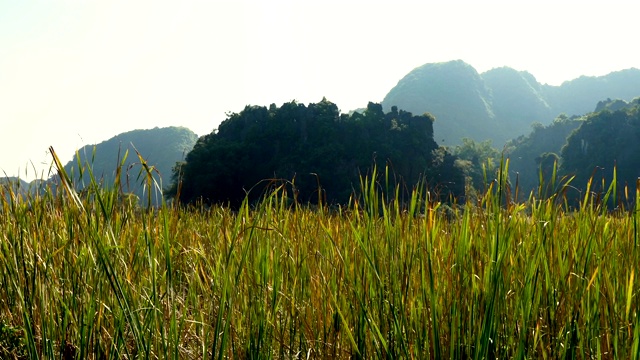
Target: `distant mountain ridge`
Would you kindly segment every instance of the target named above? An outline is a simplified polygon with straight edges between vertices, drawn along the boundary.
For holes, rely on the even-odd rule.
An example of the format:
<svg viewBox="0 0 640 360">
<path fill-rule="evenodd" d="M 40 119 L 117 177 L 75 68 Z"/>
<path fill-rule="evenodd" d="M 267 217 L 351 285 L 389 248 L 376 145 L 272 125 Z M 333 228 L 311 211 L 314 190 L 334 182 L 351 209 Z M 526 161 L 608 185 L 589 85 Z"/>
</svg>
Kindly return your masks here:
<svg viewBox="0 0 640 360">
<path fill-rule="evenodd" d="M 103 180 L 107 185 L 111 185 L 115 178 L 116 170 L 128 150 L 127 157 L 122 168 L 121 181 L 124 192 L 132 192 L 142 200 L 150 189 L 145 189 L 142 185 L 144 177 L 139 176 L 143 167 L 136 153 L 138 151 L 149 167 L 153 167 L 154 178 L 159 182 L 159 186 L 163 188 L 170 184 L 172 175 L 172 170 L 176 163 L 183 160 L 186 155 L 194 146 L 198 138 L 194 132 L 184 127 L 170 127 L 160 128 L 156 127 L 152 129 L 139 129 L 119 134 L 107 140 L 95 145 L 87 145 L 77 151 L 72 160 L 65 165 L 65 171 L 72 177 L 79 188 L 89 183 L 89 175 L 85 171 L 81 180 L 78 167 L 79 162 L 83 167 L 90 166 L 95 177 L 98 181 Z M 153 204 L 158 205 L 162 200 L 159 194 L 153 193 Z"/>
<path fill-rule="evenodd" d="M 11 200 L 11 193 L 15 196 L 24 197 L 38 193 L 42 193 L 46 187 L 46 180 L 38 179 L 33 180 L 30 182 L 25 181 L 18 177 L 12 176 L 0 176 L 0 193 L 4 194 L 7 201 Z"/>
<path fill-rule="evenodd" d="M 26 195 L 29 191 L 29 182 L 24 181 L 17 177 L 12 177 L 4 176 L 0 178 L 0 194 L 4 194 L 6 201 L 11 201 L 11 195 L 16 196 L 22 196 Z"/>
<path fill-rule="evenodd" d="M 64 169 L 71 178 L 77 190 L 81 190 L 90 183 L 89 167 L 97 182 L 101 182 L 108 186 L 112 186 L 114 182 L 117 168 L 122 162 L 121 177 L 122 191 L 135 194 L 139 199 L 144 200 L 150 189 L 143 187 L 143 166 L 136 152 L 138 151 L 148 166 L 153 169 L 152 173 L 162 190 L 171 183 L 173 167 L 179 162 L 183 161 L 188 152 L 192 149 L 198 139 L 197 134 L 187 128 L 171 126 L 163 128 L 139 129 L 121 133 L 109 139 L 96 144 L 89 144 L 77 150 L 71 161 L 64 165 Z M 47 179 L 37 179 L 30 182 L 26 182 L 18 177 L 0 176 L 0 194 L 5 193 L 7 202 L 11 193 L 24 197 L 39 192 L 44 192 L 47 187 L 56 188 L 59 184 L 59 179 L 57 174 Z M 158 206 L 161 202 L 160 193 L 151 188 L 153 205 Z M 124 154 L 128 154 L 126 158 L 123 162 Z"/>
<path fill-rule="evenodd" d="M 495 68 L 480 74 L 470 65 L 460 60 L 425 64 L 413 70 L 403 78 L 391 89 L 382 102 L 384 108 L 389 109 L 393 106 L 417 114 L 428 112 L 435 116 L 434 131 L 436 140 L 444 145 L 457 145 L 464 137 L 479 141 L 491 139 L 496 146 L 501 146 L 508 140 L 528 133 L 534 121 L 549 125 L 559 114 L 578 115 L 593 111 L 593 105 L 604 99 L 611 98 L 629 101 L 640 95 L 640 70 L 635 68 L 627 69 L 596 77 L 583 76 L 556 86 L 539 83 L 532 74 L 507 67 Z"/>
</svg>

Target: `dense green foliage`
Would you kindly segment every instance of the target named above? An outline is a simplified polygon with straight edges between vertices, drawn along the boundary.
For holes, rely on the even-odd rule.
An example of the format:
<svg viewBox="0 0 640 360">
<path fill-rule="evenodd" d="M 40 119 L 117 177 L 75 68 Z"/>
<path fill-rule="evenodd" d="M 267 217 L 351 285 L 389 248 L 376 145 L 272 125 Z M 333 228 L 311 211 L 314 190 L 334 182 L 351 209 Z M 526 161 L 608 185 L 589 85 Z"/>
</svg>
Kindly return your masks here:
<svg viewBox="0 0 640 360">
<path fill-rule="evenodd" d="M 538 194 L 540 184 L 550 184 L 553 170 L 553 162 L 549 165 L 549 159 L 560 156 L 562 147 L 566 144 L 568 136 L 583 123 L 584 117 L 571 117 L 561 114 L 551 124 L 544 126 L 539 123 L 534 123 L 531 133 L 526 136 L 521 136 L 508 142 L 505 148 L 505 156 L 510 159 L 510 175 L 513 183 L 517 177 L 521 199 L 526 199 L 533 190 Z M 555 191 L 545 188 L 541 191 Z"/>
<path fill-rule="evenodd" d="M 635 195 L 627 189 L 633 189 L 640 174 L 640 156 L 637 151 L 640 140 L 640 121 L 637 116 L 640 111 L 640 97 L 630 102 L 618 99 L 599 101 L 595 111 L 582 116 L 567 116 L 562 114 L 547 126 L 534 122 L 531 133 L 526 136 L 521 136 L 508 142 L 501 153 L 492 147 L 489 141 L 479 143 L 469 139 L 463 139 L 463 144 L 456 147 L 454 153 L 460 166 L 468 177 L 468 185 L 477 190 L 482 190 L 479 186 L 491 179 L 495 172 L 495 159 L 502 157 L 510 160 L 509 177 L 513 192 L 517 187 L 519 200 L 526 200 L 532 193 L 536 196 L 544 198 L 557 192 L 565 180 L 572 179 L 570 186 L 565 188 L 563 197 L 571 204 L 577 206 L 582 200 L 587 191 L 604 196 L 612 183 L 609 207 L 622 205 L 626 208 L 631 207 L 631 203 L 624 204 L 614 203 L 615 199 L 620 200 L 624 192 L 628 192 L 625 197 L 633 201 Z M 597 181 L 589 183 L 592 178 Z"/>
<path fill-rule="evenodd" d="M 593 110 L 593 105 L 602 99 L 611 98 L 630 100 L 640 94 L 640 69 L 628 69 L 598 77 L 581 77 L 558 86 L 540 84 L 531 74 L 504 67 L 490 70 L 481 74 L 468 64 L 459 60 L 444 63 L 426 64 L 415 69 L 408 74 L 387 94 L 382 102 L 386 110 L 394 106 L 415 113 L 431 112 L 438 120 L 434 125 L 435 137 L 438 141 L 443 140 L 445 145 L 459 145 L 464 137 L 480 142 L 491 139 L 496 146 L 501 147 L 508 140 L 528 133 L 533 121 L 548 125 L 558 114 L 581 115 Z"/>
<path fill-rule="evenodd" d="M 530 359 L 587 359 L 592 358 L 637 359 L 640 354 L 640 286 L 637 275 L 640 249 L 637 230 L 640 211 L 608 213 L 595 198 L 587 198 L 579 211 L 570 211 L 551 196 L 548 200 L 530 199 L 520 204 L 507 201 L 506 167 L 500 164 L 496 178 L 476 202 L 454 207 L 445 217 L 440 204 L 418 187 L 412 193 L 407 207 L 397 196 L 385 194 L 382 186 L 363 178 L 363 201 L 335 211 L 325 207 L 289 206 L 285 187 L 251 206 L 245 201 L 235 212 L 220 206 L 136 208 L 117 202 L 119 187 L 92 181 L 80 197 L 63 184 L 64 192 L 48 192 L 23 200 L 0 189 L 0 359 L 221 359 L 225 358 L 386 359 Z"/>
<path fill-rule="evenodd" d="M 177 197 L 184 203 L 203 201 L 207 203 L 227 203 L 234 207 L 238 207 L 248 193 L 250 201 L 255 201 L 271 183 L 267 179 L 287 180 L 291 196 L 302 203 L 324 202 L 346 204 L 359 186 L 360 176 L 370 174 L 373 164 L 379 168 L 390 167 L 390 175 L 381 174 L 381 181 L 389 190 L 398 186 L 402 195 L 407 195 L 418 181 L 424 180 L 432 190 L 444 199 L 450 196 L 458 197 L 464 194 L 464 178 L 460 169 L 455 166 L 455 157 L 437 145 L 433 138 L 433 117 L 428 114 L 417 116 L 393 108 L 386 115 L 379 104 L 370 103 L 362 113 L 340 114 L 336 105 L 324 99 L 318 103 L 306 105 L 295 102 L 286 103 L 279 107 L 272 104 L 269 108 L 249 105 L 240 113 L 231 114 L 216 131 L 199 139 L 193 150 L 187 155 L 185 163 L 176 170 L 173 187 L 169 194 Z"/>
<path fill-rule="evenodd" d="M 484 187 L 489 181 L 493 179 L 498 168 L 499 163 L 502 159 L 502 154 L 492 146 L 492 142 L 488 140 L 479 143 L 466 138 L 462 140 L 462 144 L 455 147 L 453 152 L 457 159 L 458 166 L 463 169 L 466 177 L 467 192 L 485 191 Z"/>
<path fill-rule="evenodd" d="M 95 178 L 106 183 L 113 183 L 116 175 L 116 169 L 121 169 L 120 180 L 123 192 L 132 193 L 144 200 L 151 193 L 153 203 L 158 206 L 162 199 L 162 193 L 157 190 L 167 186 L 170 181 L 173 168 L 177 162 L 182 161 L 197 141 L 197 135 L 187 128 L 181 127 L 157 128 L 151 129 L 141 129 L 122 133 L 110 139 L 95 145 L 88 145 L 78 150 L 71 161 L 65 165 L 65 170 L 69 174 L 79 190 L 85 187 L 90 182 L 89 169 Z M 153 171 L 158 184 L 151 189 L 141 185 L 140 179 L 146 174 L 145 165 Z M 78 169 L 85 169 L 83 173 Z"/>
<path fill-rule="evenodd" d="M 608 184 L 614 183 L 614 175 L 617 193 L 612 199 L 612 202 L 616 195 L 619 201 L 626 185 L 633 189 L 636 185 L 636 181 L 640 176 L 640 154 L 637 149 L 640 142 L 640 97 L 625 106 L 621 107 L 618 101 L 610 101 L 619 110 L 611 111 L 604 105 L 604 110 L 587 115 L 581 126 L 571 134 L 561 152 L 561 174 L 575 176 L 575 183 L 580 193 L 575 195 L 583 196 L 585 190 L 603 194 L 608 190 Z M 586 183 L 592 178 L 596 180 L 591 184 L 590 189 L 586 189 Z M 613 206 L 619 205 L 614 202 Z"/>
</svg>

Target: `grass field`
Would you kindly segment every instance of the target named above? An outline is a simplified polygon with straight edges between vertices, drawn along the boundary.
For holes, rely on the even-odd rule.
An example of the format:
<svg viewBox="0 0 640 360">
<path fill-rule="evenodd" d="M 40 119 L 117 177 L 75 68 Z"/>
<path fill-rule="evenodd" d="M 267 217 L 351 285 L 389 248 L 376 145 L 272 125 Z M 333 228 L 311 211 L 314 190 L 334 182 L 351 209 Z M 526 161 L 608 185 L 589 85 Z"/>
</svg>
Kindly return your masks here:
<svg viewBox="0 0 640 360">
<path fill-rule="evenodd" d="M 442 211 L 443 205 L 431 201 L 427 189 L 417 189 L 405 205 L 381 183 L 362 180 L 363 195 L 342 209 L 291 205 L 284 187 L 277 188 L 258 204 L 244 204 L 237 212 L 222 208 L 164 206 L 154 210 L 123 202 L 117 186 L 98 186 L 95 182 L 81 199 L 62 181 L 59 191 L 24 197 L 4 187 L 0 199 L 0 359 L 100 359 L 345 358 L 484 359 L 527 358 L 640 358 L 639 276 L 638 208 L 610 212 L 587 194 L 579 211 L 568 211 L 559 191 L 542 201 L 533 197 L 521 204 L 511 203 L 503 179 L 497 178 L 478 201 Z"/>
</svg>

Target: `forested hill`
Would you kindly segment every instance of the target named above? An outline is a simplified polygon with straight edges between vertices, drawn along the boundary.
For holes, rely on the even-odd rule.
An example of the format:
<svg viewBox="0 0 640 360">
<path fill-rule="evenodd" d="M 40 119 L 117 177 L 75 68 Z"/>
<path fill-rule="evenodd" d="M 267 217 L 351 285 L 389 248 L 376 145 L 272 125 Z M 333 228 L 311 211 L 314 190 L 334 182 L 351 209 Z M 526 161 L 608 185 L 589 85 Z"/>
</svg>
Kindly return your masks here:
<svg viewBox="0 0 640 360">
<path fill-rule="evenodd" d="M 65 170 L 72 175 L 79 188 L 89 183 L 89 175 L 85 167 L 89 164 L 97 181 L 103 181 L 107 184 L 112 184 L 115 178 L 115 172 L 128 150 L 128 155 L 123 164 L 121 180 L 124 192 L 131 192 L 137 195 L 140 199 L 144 199 L 150 189 L 144 189 L 140 175 L 143 168 L 136 152 L 137 150 L 150 167 L 154 169 L 153 174 L 160 187 L 166 187 L 171 181 L 172 170 L 176 163 L 183 160 L 196 142 L 198 137 L 193 131 L 183 127 L 170 127 L 160 128 L 156 127 L 152 129 L 140 129 L 122 133 L 112 138 L 95 145 L 88 145 L 78 150 L 71 161 L 65 165 Z M 160 194 L 153 192 L 153 201 L 157 205 L 161 199 Z M 85 168 L 81 179 L 78 168 L 78 162 Z"/>
<path fill-rule="evenodd" d="M 625 106 L 621 106 L 621 101 L 600 102 L 599 106 L 603 110 L 585 115 L 582 123 L 568 138 L 560 153 L 561 161 L 560 175 L 575 177 L 572 183 L 574 188 L 585 189 L 589 179 L 594 178 L 590 191 L 597 193 L 604 193 L 615 178 L 617 183 L 617 200 L 613 202 L 613 206 L 619 206 L 626 196 L 624 189 L 628 185 L 630 198 L 635 197 L 637 181 L 640 177 L 640 154 L 639 150 L 640 138 L 640 98 L 636 98 Z M 616 170 L 614 176 L 614 166 Z"/>
<path fill-rule="evenodd" d="M 616 167 L 616 175 L 618 200 L 627 201 L 635 197 L 636 180 L 640 177 L 640 156 L 638 144 L 640 144 L 640 96 L 630 102 L 609 99 L 598 102 L 596 111 L 580 116 L 559 115 L 550 125 L 535 124 L 528 136 L 521 136 L 508 142 L 501 154 L 510 160 L 509 173 L 512 178 L 512 184 L 518 183 L 520 200 L 526 200 L 531 192 L 540 197 L 550 196 L 558 191 L 563 183 L 569 179 L 573 179 L 568 187 L 563 191 L 563 195 L 573 205 L 583 198 L 588 184 L 591 178 L 590 193 L 603 195 L 614 179 L 614 167 Z M 489 157 L 499 157 L 501 152 L 494 148 L 491 152 L 465 139 L 465 146 L 458 146 L 455 153 L 465 160 L 471 160 L 474 155 L 484 161 Z M 625 185 L 629 186 L 628 199 L 621 197 Z M 614 202 L 612 197 L 609 206 L 619 206 L 618 201 Z M 479 161 L 472 161 L 475 169 L 481 166 Z M 557 178 L 552 178 L 555 171 Z M 484 156 L 487 152 L 491 156 Z"/>
<path fill-rule="evenodd" d="M 429 112 L 438 119 L 434 124 L 435 139 L 443 145 L 459 145 L 464 137 L 479 141 L 492 139 L 495 146 L 500 147 L 508 140 L 529 133 L 532 123 L 550 124 L 559 114 L 578 115 L 593 111 L 593 104 L 608 98 L 630 100 L 640 95 L 640 70 L 633 68 L 598 77 L 583 77 L 555 86 L 539 83 L 532 74 L 506 67 L 493 69 L 481 74 L 468 64 L 459 60 L 450 62 L 426 64 L 415 69 L 405 76 L 385 97 L 381 104 L 386 110 L 393 106 L 418 114 Z"/>
<path fill-rule="evenodd" d="M 180 182 L 175 182 L 169 194 L 184 203 L 202 202 L 209 203 L 223 203 L 238 207 L 247 194 L 251 201 L 258 199 L 270 184 L 268 179 L 278 179 L 277 184 L 287 184 L 289 197 L 303 203 L 349 203 L 359 193 L 361 176 L 371 176 L 374 165 L 381 176 L 376 186 L 383 186 L 385 191 L 394 191 L 396 184 L 403 196 L 420 182 L 426 182 L 435 196 L 439 194 L 443 200 L 463 196 L 465 183 L 464 174 L 455 164 L 455 158 L 435 142 L 433 136 L 433 117 L 428 114 L 415 115 L 393 107 L 385 114 L 380 104 L 370 103 L 362 113 L 341 114 L 335 104 L 324 99 L 318 103 L 306 105 L 292 101 L 279 107 L 274 104 L 268 107 L 248 106 L 240 113 L 232 114 L 220 124 L 218 130 L 200 138 L 180 169 Z M 389 166 L 389 178 L 384 177 L 385 166 Z"/>
</svg>

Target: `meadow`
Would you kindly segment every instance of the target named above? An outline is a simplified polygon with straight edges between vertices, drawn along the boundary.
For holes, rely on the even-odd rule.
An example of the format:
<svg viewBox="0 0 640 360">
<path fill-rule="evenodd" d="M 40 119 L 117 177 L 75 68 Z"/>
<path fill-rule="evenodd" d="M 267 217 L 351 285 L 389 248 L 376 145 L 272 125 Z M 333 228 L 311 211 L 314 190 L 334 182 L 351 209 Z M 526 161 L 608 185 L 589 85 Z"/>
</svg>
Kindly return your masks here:
<svg viewBox="0 0 640 360">
<path fill-rule="evenodd" d="M 579 209 L 571 209 L 563 199 L 563 184 L 550 196 L 514 203 L 501 171 L 476 201 L 448 206 L 433 200 L 426 187 L 417 187 L 405 201 L 385 184 L 386 173 L 361 181 L 361 194 L 344 207 L 306 206 L 290 202 L 290 183 L 277 184 L 258 204 L 244 204 L 235 211 L 222 207 L 164 205 L 158 209 L 124 202 L 118 182 L 107 186 L 90 176 L 89 191 L 78 197 L 63 174 L 58 190 L 23 196 L 4 186 L 0 193 L 0 359 L 93 359 L 354 358 L 475 359 L 640 358 L 639 280 L 638 207 L 632 206 L 611 211 L 602 204 L 617 194 L 615 182 L 601 199 L 586 191 Z"/>
</svg>

